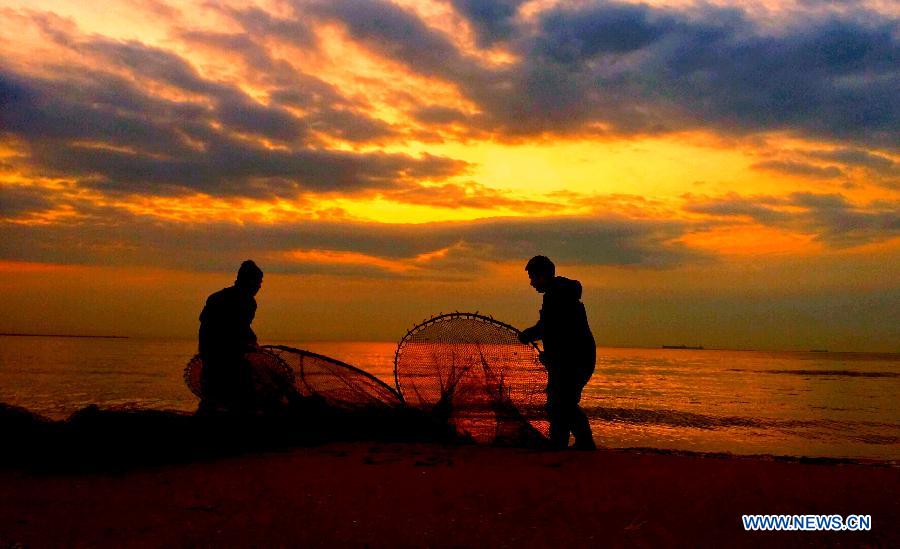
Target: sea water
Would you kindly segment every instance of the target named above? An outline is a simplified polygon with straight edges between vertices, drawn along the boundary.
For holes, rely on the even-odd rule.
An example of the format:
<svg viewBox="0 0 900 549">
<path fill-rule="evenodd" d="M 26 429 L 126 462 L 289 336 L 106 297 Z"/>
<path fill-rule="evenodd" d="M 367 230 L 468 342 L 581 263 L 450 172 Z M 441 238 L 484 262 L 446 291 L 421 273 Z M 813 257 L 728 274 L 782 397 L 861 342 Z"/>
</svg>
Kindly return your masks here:
<svg viewBox="0 0 900 549">
<path fill-rule="evenodd" d="M 582 405 L 590 417 L 596 441 L 605 447 L 645 447 L 689 451 L 899 460 L 900 451 L 900 354 L 612 348 L 598 348 L 597 369 L 582 397 Z M 193 411 L 198 402 L 182 382 L 183 367 L 196 350 L 195 340 L 127 338 L 113 339 L 0 336 L 0 402 L 21 406 L 52 418 L 63 418 L 88 404 Z M 262 341 L 267 344 L 284 344 L 331 356 L 368 371 L 393 386 L 394 343 Z"/>
</svg>

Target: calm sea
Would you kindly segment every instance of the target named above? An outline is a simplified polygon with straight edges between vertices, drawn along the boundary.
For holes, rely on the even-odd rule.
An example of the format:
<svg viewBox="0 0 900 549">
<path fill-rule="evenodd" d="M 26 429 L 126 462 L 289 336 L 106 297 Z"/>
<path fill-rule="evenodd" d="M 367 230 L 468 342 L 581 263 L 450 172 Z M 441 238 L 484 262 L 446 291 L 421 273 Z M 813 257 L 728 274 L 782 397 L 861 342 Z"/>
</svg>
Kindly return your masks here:
<svg viewBox="0 0 900 549">
<path fill-rule="evenodd" d="M 597 443 L 609 447 L 644 447 L 712 452 L 900 460 L 900 354 L 641 349 L 599 348 L 597 370 L 581 401 L 589 414 Z M 194 340 L 126 339 L 91 339 L 0 336 L 0 402 L 21 406 L 52 418 L 61 418 L 91 403 L 109 406 L 133 404 L 152 409 L 194 410 L 198 402 L 182 382 L 182 368 L 197 348 Z M 368 371 L 393 386 L 394 343 L 340 343 L 264 341 L 303 348 L 343 360 Z"/>
</svg>

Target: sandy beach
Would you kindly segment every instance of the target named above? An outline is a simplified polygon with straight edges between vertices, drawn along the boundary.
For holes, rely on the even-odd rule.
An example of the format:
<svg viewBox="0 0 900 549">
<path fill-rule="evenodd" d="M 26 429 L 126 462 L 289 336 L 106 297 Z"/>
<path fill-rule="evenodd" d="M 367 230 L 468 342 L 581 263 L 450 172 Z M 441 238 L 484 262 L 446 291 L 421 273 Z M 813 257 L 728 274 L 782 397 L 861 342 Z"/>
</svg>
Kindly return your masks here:
<svg viewBox="0 0 900 549">
<path fill-rule="evenodd" d="M 374 546 L 485 547 L 635 545 L 785 545 L 898 546 L 900 468 L 853 464 L 791 462 L 771 459 L 669 454 L 647 451 L 602 449 L 596 453 L 538 451 L 422 443 L 340 442 L 284 450 L 222 457 L 186 463 L 142 466 L 116 472 L 35 472 L 12 467 L 0 471 L 0 547 L 99 546 Z M 740 515 L 755 514 L 871 514 L 871 532 L 744 532 Z"/>
</svg>

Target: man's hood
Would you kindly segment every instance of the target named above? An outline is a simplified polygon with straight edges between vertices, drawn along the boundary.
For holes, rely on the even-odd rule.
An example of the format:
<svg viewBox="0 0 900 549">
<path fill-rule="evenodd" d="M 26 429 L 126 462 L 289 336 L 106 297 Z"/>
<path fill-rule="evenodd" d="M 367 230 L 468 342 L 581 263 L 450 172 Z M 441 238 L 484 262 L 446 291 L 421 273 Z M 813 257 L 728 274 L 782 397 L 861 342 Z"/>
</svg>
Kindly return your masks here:
<svg viewBox="0 0 900 549">
<path fill-rule="evenodd" d="M 576 280 L 566 278 L 561 276 L 558 276 L 554 278 L 550 291 L 555 295 L 553 296 L 559 299 L 577 301 L 581 299 L 582 293 L 582 286 L 580 282 Z"/>
</svg>

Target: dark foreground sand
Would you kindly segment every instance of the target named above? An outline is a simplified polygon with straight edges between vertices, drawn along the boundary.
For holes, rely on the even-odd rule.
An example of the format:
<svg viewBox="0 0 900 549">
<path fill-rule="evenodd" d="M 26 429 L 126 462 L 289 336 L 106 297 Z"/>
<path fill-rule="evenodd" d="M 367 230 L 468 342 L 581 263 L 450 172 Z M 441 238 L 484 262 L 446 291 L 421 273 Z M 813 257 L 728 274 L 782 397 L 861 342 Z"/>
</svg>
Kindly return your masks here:
<svg viewBox="0 0 900 549">
<path fill-rule="evenodd" d="M 591 453 L 563 453 L 418 443 L 373 443 L 349 442 L 211 459 L 192 463 L 143 466 L 117 473 L 44 473 L 14 468 L 0 469 L 0 546 L 261 546 L 413 546 L 552 547 L 628 545 L 734 546 L 779 545 L 900 546 L 900 469 L 851 464 L 821 464 L 608 450 Z M 872 514 L 873 528 L 871 532 L 743 532 L 741 513 L 827 514 Z"/>
</svg>

